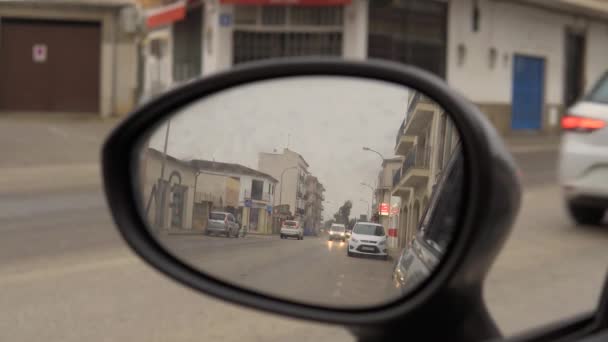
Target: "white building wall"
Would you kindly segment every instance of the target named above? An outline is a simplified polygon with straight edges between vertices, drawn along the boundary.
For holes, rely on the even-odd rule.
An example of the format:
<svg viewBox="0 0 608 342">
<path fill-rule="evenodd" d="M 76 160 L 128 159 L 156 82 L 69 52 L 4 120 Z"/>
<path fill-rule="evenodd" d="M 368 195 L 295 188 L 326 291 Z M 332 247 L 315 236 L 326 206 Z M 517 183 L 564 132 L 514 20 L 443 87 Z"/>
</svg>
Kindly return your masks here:
<svg viewBox="0 0 608 342">
<path fill-rule="evenodd" d="M 172 67 L 173 65 L 173 43 L 172 26 L 167 26 L 153 30 L 148 33 L 144 50 L 145 57 L 144 76 L 144 82 L 143 93 L 145 98 L 153 96 L 160 90 L 167 90 L 173 83 Z M 150 42 L 157 39 L 162 40 L 166 42 L 165 54 L 159 58 L 151 54 L 150 46 Z M 157 81 L 160 82 L 160 88 L 156 89 L 159 85 L 155 84 Z"/>
<path fill-rule="evenodd" d="M 343 57 L 351 59 L 363 59 L 367 58 L 367 44 L 368 22 L 368 9 L 369 7 L 368 0 L 354 0 L 348 5 L 344 6 L 344 20 L 343 43 Z"/>
<path fill-rule="evenodd" d="M 564 30 L 567 18 L 552 12 L 511 3 L 491 1 L 480 1 L 480 19 L 478 32 L 472 31 L 472 0 L 450 1 L 449 9 L 447 82 L 476 103 L 510 103 L 512 94 L 512 62 L 514 53 L 546 58 L 546 102 L 561 103 L 563 88 L 563 80 Z M 497 50 L 497 58 L 494 67 L 490 66 L 489 52 L 492 47 Z M 459 60 L 459 45 L 465 46 L 464 58 Z"/>
<path fill-rule="evenodd" d="M 479 0 L 480 10 L 479 32 L 472 32 L 472 0 L 450 1 L 449 10 L 447 82 L 476 103 L 511 103 L 513 72 L 512 67 L 513 55 L 518 54 L 545 58 L 545 104 L 562 104 L 564 91 L 565 31 L 567 27 L 587 28 L 586 75 L 588 87 L 607 67 L 606 56 L 608 56 L 608 24 L 587 19 L 579 19 L 578 16 L 502 1 Z M 495 66 L 490 68 L 489 51 L 493 46 L 498 51 Z M 465 46 L 466 52 L 463 64 L 459 63 L 458 48 L 461 43 Z"/>
<path fill-rule="evenodd" d="M 203 33 L 202 74 L 207 75 L 211 73 L 228 69 L 232 66 L 233 54 L 233 36 L 234 14 L 234 5 L 221 5 L 219 0 L 205 0 L 205 10 L 203 24 Z M 220 19 L 223 15 L 230 18 L 230 22 L 228 26 L 220 25 Z"/>
</svg>

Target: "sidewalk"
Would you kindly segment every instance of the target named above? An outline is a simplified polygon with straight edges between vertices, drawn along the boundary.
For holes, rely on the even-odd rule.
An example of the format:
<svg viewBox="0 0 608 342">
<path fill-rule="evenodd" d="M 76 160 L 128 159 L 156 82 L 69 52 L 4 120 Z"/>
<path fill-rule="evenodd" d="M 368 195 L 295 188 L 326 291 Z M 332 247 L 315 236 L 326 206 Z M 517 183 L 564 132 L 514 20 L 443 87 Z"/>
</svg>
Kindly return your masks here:
<svg viewBox="0 0 608 342">
<path fill-rule="evenodd" d="M 503 137 L 511 153 L 527 153 L 547 151 L 558 151 L 561 140 L 561 135 L 549 135 L 534 133 L 518 133 Z"/>
</svg>

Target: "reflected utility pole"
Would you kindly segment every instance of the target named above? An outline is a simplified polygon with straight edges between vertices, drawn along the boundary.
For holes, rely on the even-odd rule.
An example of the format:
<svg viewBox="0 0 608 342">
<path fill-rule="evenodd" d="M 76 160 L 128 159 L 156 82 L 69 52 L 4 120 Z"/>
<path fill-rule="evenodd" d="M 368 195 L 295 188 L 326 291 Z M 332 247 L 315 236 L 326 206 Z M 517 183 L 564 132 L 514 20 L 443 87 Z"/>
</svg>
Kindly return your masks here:
<svg viewBox="0 0 608 342">
<path fill-rule="evenodd" d="M 168 144 L 168 140 L 170 129 L 170 125 L 171 121 L 168 119 L 164 140 L 163 153 L 161 161 L 161 170 L 160 175 L 157 186 L 158 192 L 161 196 L 157 196 L 156 215 L 156 225 L 158 229 L 162 229 L 164 222 L 165 214 L 164 210 L 166 202 L 166 192 L 164 178 L 166 165 Z"/>
</svg>

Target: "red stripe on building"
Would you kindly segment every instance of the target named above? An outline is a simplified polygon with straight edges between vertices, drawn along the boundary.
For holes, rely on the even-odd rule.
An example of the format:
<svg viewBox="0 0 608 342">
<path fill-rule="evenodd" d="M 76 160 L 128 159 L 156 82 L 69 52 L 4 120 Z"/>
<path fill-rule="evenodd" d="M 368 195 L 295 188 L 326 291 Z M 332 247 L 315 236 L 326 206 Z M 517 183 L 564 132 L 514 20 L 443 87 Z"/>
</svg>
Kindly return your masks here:
<svg viewBox="0 0 608 342">
<path fill-rule="evenodd" d="M 186 15 L 186 1 L 181 1 L 174 4 L 169 5 L 161 8 L 151 10 L 146 13 L 146 24 L 148 28 L 154 28 L 160 26 L 167 25 L 180 20 L 184 19 Z"/>
<path fill-rule="evenodd" d="M 328 6 L 345 5 L 350 4 L 353 0 L 220 0 L 221 4 L 249 5 L 286 5 L 309 6 Z"/>
</svg>

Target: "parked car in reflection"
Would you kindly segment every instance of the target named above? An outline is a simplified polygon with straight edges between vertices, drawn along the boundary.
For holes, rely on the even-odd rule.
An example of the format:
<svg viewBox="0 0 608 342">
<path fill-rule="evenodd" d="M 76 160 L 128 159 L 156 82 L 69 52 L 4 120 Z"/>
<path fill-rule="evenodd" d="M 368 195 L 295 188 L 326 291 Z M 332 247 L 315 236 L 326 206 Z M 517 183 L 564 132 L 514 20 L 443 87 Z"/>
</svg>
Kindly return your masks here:
<svg viewBox="0 0 608 342">
<path fill-rule="evenodd" d="M 299 240 L 303 240 L 304 236 L 304 231 L 299 221 L 291 220 L 287 220 L 283 222 L 281 227 L 280 234 L 281 239 L 291 238 L 295 238 Z"/>
<path fill-rule="evenodd" d="M 234 216 L 230 213 L 226 212 L 211 212 L 208 221 L 207 227 L 205 233 L 208 235 L 212 234 L 219 235 L 224 235 L 227 237 L 233 237 L 237 238 L 239 234 L 240 227 L 237 221 Z"/>
<path fill-rule="evenodd" d="M 440 261 L 455 230 L 460 209 L 463 204 L 456 199 L 461 199 L 464 180 L 464 162 L 460 147 L 457 147 L 448 162 L 445 171 L 437 182 L 428 205 L 417 228 L 417 233 L 404 249 L 396 261 L 392 276 L 394 286 L 403 293 L 409 292 L 429 276 Z"/>
<path fill-rule="evenodd" d="M 378 256 L 386 260 L 388 259 L 387 240 L 387 236 L 383 226 L 377 223 L 367 222 L 357 222 L 353 228 L 352 234 L 348 243 L 347 256 L 361 255 Z"/>
</svg>

